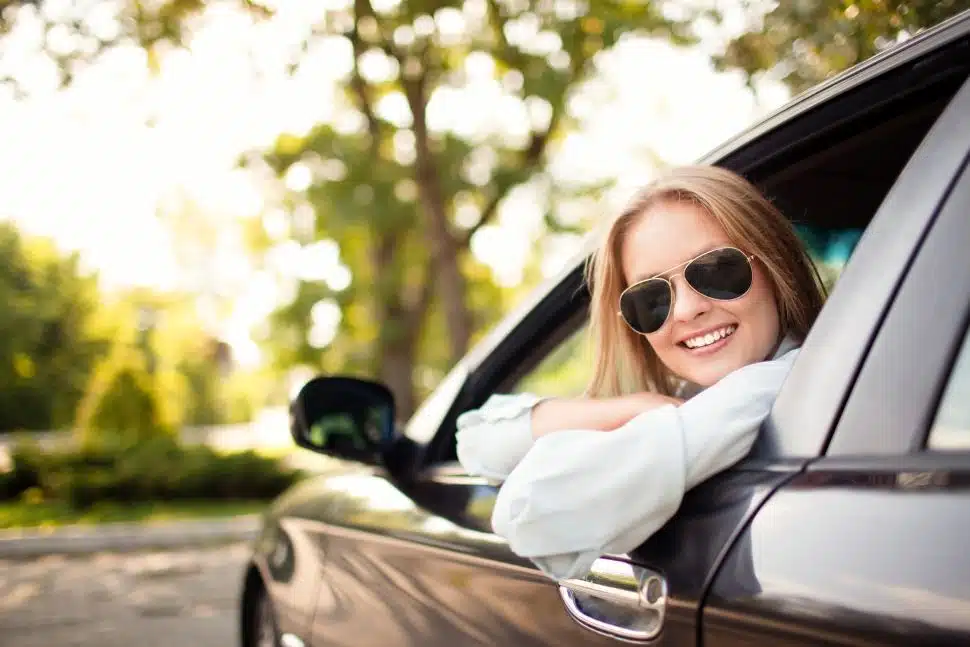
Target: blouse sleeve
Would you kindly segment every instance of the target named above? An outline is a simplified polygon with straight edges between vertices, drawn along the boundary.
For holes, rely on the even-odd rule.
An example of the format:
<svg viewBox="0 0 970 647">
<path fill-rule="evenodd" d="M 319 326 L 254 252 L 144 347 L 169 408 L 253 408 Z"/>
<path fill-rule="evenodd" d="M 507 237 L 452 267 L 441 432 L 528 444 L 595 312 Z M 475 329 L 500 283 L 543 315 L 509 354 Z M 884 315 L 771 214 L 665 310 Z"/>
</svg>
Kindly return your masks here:
<svg viewBox="0 0 970 647">
<path fill-rule="evenodd" d="M 743 367 L 678 407 L 667 405 L 637 416 L 613 432 L 575 429 L 542 436 L 506 479 L 498 494 L 492 516 L 493 531 L 507 539 L 512 552 L 532 560 L 543 572 L 557 580 L 584 575 L 598 557 L 606 553 L 627 553 L 642 543 L 674 516 L 686 491 L 738 461 L 749 452 L 797 353 L 797 349 L 779 358 Z"/>
<path fill-rule="evenodd" d="M 458 460 L 468 473 L 500 481 L 504 480 L 532 447 L 531 410 L 536 404 L 544 399 L 531 394 L 505 395 L 493 395 L 481 408 L 463 413 L 457 420 L 457 432 L 456 436 Z"/>
</svg>

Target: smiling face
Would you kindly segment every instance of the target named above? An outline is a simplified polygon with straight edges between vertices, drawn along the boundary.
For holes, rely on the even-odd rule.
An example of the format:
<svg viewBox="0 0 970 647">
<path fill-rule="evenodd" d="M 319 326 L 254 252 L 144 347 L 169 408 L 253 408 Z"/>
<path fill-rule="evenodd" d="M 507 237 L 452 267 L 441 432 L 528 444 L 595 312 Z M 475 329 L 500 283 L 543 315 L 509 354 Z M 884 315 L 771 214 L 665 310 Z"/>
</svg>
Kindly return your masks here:
<svg viewBox="0 0 970 647">
<path fill-rule="evenodd" d="M 656 332 L 646 335 L 647 340 L 661 362 L 677 376 L 704 387 L 710 386 L 729 373 L 743 366 L 766 359 L 778 342 L 780 326 L 777 304 L 769 280 L 761 263 L 752 258 L 752 286 L 744 296 L 730 301 L 720 301 L 703 296 L 689 286 L 684 279 L 682 264 L 705 252 L 724 246 L 735 246 L 718 222 L 703 209 L 691 203 L 667 201 L 652 205 L 627 231 L 621 246 L 621 264 L 626 286 L 657 275 L 670 279 L 675 293 L 673 307 L 664 325 Z"/>
</svg>

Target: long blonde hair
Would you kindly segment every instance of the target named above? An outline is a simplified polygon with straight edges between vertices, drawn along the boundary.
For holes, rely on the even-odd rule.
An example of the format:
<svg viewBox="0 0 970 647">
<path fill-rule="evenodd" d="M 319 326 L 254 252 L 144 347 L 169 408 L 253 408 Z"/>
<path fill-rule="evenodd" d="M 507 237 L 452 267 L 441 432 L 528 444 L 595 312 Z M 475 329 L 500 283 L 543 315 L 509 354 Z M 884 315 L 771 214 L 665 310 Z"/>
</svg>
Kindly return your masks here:
<svg viewBox="0 0 970 647">
<path fill-rule="evenodd" d="M 620 294 L 627 287 L 619 259 L 624 238 L 631 228 L 651 207 L 664 202 L 687 202 L 701 207 L 715 219 L 735 245 L 755 256 L 766 270 L 778 305 L 781 334 L 803 340 L 822 307 L 824 294 L 819 274 L 791 224 L 761 192 L 745 179 L 731 171 L 711 166 L 686 166 L 673 169 L 641 190 L 623 212 L 609 224 L 600 244 L 586 264 L 586 279 L 591 293 L 590 334 L 594 354 L 595 370 L 587 389 L 588 396 L 611 396 L 643 391 L 672 395 L 679 381 L 660 361 L 645 338 L 629 329 L 617 314 Z"/>
</svg>

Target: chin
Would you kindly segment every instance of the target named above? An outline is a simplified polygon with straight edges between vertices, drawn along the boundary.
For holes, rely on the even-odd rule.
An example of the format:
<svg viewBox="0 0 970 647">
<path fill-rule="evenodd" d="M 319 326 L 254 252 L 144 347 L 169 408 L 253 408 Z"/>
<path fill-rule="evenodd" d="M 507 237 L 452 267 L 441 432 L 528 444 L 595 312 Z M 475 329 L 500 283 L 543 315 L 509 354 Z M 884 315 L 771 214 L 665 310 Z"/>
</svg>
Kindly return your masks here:
<svg viewBox="0 0 970 647">
<path fill-rule="evenodd" d="M 687 381 L 703 388 L 710 387 L 732 371 L 719 371 L 704 369 L 703 370 L 685 371 L 682 375 Z"/>
<path fill-rule="evenodd" d="M 711 386 L 719 381 L 724 377 L 747 364 L 739 358 L 725 357 L 714 360 L 691 362 L 692 366 L 684 366 L 682 371 L 673 371 L 690 382 L 704 388 Z"/>
</svg>

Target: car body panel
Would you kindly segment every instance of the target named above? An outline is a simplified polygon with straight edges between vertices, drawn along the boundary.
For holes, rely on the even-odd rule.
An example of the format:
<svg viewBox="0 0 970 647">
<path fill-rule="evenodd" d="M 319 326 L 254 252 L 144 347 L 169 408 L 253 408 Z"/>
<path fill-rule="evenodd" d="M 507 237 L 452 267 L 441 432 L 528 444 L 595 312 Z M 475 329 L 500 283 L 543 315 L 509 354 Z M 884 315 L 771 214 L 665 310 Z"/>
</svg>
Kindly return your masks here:
<svg viewBox="0 0 970 647">
<path fill-rule="evenodd" d="M 265 531 L 257 542 L 257 557 L 278 610 L 280 631 L 298 636 L 307 645 L 413 644 L 418 645 L 615 645 L 615 640 L 581 628 L 565 611 L 557 585 L 510 551 L 505 541 L 487 530 L 496 486 L 462 475 L 459 468 L 434 470 L 425 480 L 401 486 L 380 468 L 351 468 L 307 480 L 270 510 Z M 670 598 L 664 630 L 654 645 L 694 645 L 698 612 L 707 577 L 746 519 L 774 489 L 790 477 L 784 471 L 740 471 L 721 474 L 687 494 L 677 518 L 628 558 L 666 577 Z M 308 613 L 308 601 L 316 600 L 316 613 Z"/>
<path fill-rule="evenodd" d="M 970 83 L 965 82 L 917 150 L 864 233 L 830 297 L 804 342 L 799 360 L 793 368 L 766 424 L 760 442 L 774 442 L 776 455 L 814 457 L 823 451 L 848 393 L 870 346 L 873 333 L 879 326 L 909 265 L 949 189 L 955 173 L 961 168 L 970 143 L 970 128 L 965 127 L 970 104 Z"/>
<path fill-rule="evenodd" d="M 769 499 L 739 540 L 746 550 L 733 550 L 721 569 L 703 609 L 703 644 L 720 647 L 760 644 L 787 647 L 825 645 L 949 645 L 970 643 L 970 558 L 965 539 L 970 530 L 968 472 L 937 473 L 931 481 L 908 478 L 905 470 L 859 466 L 849 469 L 831 469 L 820 465 L 817 470 L 801 475 Z M 738 591 L 731 585 L 739 572 L 758 585 L 753 591 Z"/>
<path fill-rule="evenodd" d="M 317 476 L 306 479 L 292 487 L 275 501 L 265 514 L 260 532 L 253 544 L 252 566 L 258 570 L 261 584 L 272 599 L 279 632 L 300 637 L 307 636 L 317 602 L 317 593 L 327 549 L 325 536 L 311 520 L 328 517 L 333 501 L 326 484 L 329 476 Z M 360 468 L 355 465 L 337 470 L 338 474 L 359 472 Z M 243 600 L 250 592 L 244 591 Z"/>
<path fill-rule="evenodd" d="M 827 452 L 828 456 L 849 456 L 863 454 L 899 455 L 922 449 L 925 432 L 935 415 L 939 395 L 949 375 L 940 369 L 947 366 L 963 342 L 970 304 L 970 227 L 970 165 L 965 167 L 949 196 L 896 298 L 894 306 L 880 330 L 849 399 Z M 968 82 L 963 111 L 965 154 L 970 155 L 970 86 Z"/>
<path fill-rule="evenodd" d="M 326 538 L 326 554 L 312 627 L 299 636 L 307 645 L 419 645 L 423 646 L 494 645 L 610 644 L 612 640 L 581 629 L 566 614 L 556 586 L 524 560 L 512 554 L 504 541 L 479 527 L 483 521 L 469 522 L 481 498 L 494 497 L 495 487 L 484 484 L 448 484 L 452 496 L 432 495 L 439 505 L 447 499 L 454 505 L 443 516 L 421 507 L 417 502 L 432 493 L 414 491 L 422 486 L 412 484 L 406 488 L 395 484 L 385 471 L 373 468 L 314 479 L 318 499 L 327 501 L 326 510 L 307 518 L 291 519 L 290 523 L 307 529 L 307 535 Z M 295 507 L 287 514 L 297 516 L 307 511 Z"/>
</svg>

